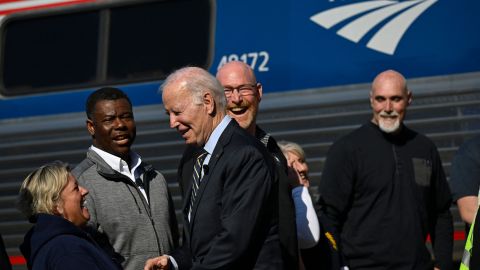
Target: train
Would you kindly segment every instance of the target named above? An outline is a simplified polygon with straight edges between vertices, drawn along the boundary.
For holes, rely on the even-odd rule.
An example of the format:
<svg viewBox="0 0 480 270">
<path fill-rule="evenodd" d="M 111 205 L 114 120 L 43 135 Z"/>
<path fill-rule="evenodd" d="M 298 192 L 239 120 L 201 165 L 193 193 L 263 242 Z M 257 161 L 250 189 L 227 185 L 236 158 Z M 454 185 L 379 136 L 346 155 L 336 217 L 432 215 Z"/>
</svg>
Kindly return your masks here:
<svg viewBox="0 0 480 270">
<path fill-rule="evenodd" d="M 174 167 L 181 150 L 178 142 L 167 130 L 169 126 L 153 127 L 167 122 L 161 112 L 161 97 L 158 92 L 162 81 L 171 72 L 184 66 L 200 66 L 214 74 L 225 63 L 236 60 L 245 62 L 251 66 L 264 88 L 260 122 L 271 128 L 275 137 L 301 141 L 313 163 L 313 177 L 319 182 L 326 149 L 336 138 L 350 130 L 362 119 L 368 120 L 368 85 L 379 72 L 389 68 L 400 71 L 418 91 L 418 106 L 406 119 L 433 137 L 441 151 L 447 174 L 451 158 L 462 142 L 480 133 L 480 52 L 480 35 L 476 34 L 480 26 L 480 1 L 420 0 L 195 0 L 0 0 L 0 147 L 2 154 L 0 172 L 0 232 L 17 267 L 24 267 L 17 248 L 23 234 L 29 226 L 14 208 L 15 193 L 28 170 L 48 159 L 62 158 L 74 164 L 81 160 L 81 152 L 88 147 L 88 135 L 84 132 L 84 101 L 91 92 L 103 86 L 115 86 L 126 92 L 146 129 L 145 139 L 140 141 L 145 149 L 153 145 L 159 150 L 145 155 L 164 169 L 169 183 L 175 190 Z M 457 240 L 463 241 L 462 223 L 456 214 Z M 148 132 L 165 135 L 149 138 Z M 168 146 L 154 142 L 163 138 Z M 168 158 L 158 158 L 166 151 Z M 173 150 L 163 150 L 170 145 Z"/>
</svg>

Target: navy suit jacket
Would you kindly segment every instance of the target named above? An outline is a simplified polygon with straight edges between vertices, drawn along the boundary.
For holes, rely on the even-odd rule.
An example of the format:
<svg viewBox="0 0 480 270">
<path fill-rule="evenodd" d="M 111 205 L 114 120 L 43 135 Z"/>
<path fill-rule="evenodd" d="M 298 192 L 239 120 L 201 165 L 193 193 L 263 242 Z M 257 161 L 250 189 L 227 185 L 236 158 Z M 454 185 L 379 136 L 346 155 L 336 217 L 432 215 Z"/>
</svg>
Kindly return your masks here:
<svg viewBox="0 0 480 270">
<path fill-rule="evenodd" d="M 184 193 L 184 225 L 183 246 L 179 249 L 175 250 L 171 255 L 179 265 L 179 270 L 188 269 L 283 269 L 283 265 L 278 234 L 278 178 L 275 172 L 274 161 L 260 142 L 241 128 L 235 121 L 231 121 L 222 134 L 211 156 L 208 166 L 201 181 L 195 204 L 192 210 L 190 222 L 188 219 L 188 211 L 191 191 L 193 163 L 196 149 L 188 146 L 181 161 L 178 172 L 178 178 Z"/>
</svg>

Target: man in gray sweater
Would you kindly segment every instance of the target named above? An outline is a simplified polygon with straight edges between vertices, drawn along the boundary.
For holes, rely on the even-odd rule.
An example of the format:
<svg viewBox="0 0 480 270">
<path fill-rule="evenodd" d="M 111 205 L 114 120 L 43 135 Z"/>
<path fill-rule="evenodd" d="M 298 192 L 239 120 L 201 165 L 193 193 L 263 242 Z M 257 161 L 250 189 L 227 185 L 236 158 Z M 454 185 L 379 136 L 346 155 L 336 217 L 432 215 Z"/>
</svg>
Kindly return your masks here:
<svg viewBox="0 0 480 270">
<path fill-rule="evenodd" d="M 87 129 L 92 138 L 92 145 L 87 152 L 87 156 L 72 172 L 80 184 L 89 190 L 86 204 L 91 216 L 87 229 L 91 231 L 94 238 L 106 251 L 126 269 L 131 270 L 143 269 L 145 261 L 149 258 L 168 253 L 178 245 L 178 231 L 174 208 L 164 177 L 151 166 L 142 161 L 140 156 L 130 149 L 136 135 L 136 127 L 132 110 L 132 105 L 127 95 L 118 89 L 108 87 L 99 89 L 89 96 L 86 103 Z"/>
</svg>

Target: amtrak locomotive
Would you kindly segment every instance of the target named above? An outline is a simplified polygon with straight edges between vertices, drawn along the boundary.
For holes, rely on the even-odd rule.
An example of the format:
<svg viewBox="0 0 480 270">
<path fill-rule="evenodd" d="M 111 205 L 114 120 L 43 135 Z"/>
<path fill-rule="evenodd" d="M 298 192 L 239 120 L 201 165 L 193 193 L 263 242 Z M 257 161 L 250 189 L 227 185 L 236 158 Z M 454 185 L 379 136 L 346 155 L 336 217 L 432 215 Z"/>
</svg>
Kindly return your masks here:
<svg viewBox="0 0 480 270">
<path fill-rule="evenodd" d="M 166 175 L 177 201 L 181 200 L 175 180 L 176 165 L 181 154 L 183 143 L 169 129 L 158 92 L 159 85 L 170 72 L 186 65 L 202 66 L 214 74 L 227 61 L 238 60 L 248 63 L 255 71 L 264 91 L 259 122 L 278 138 L 297 141 L 306 149 L 314 181 L 321 181 L 321 172 L 326 151 L 335 139 L 371 118 L 368 100 L 369 82 L 381 71 L 394 68 L 406 76 L 414 95 L 414 102 L 407 116 L 408 124 L 433 139 L 439 148 L 447 175 L 452 157 L 462 142 L 480 132 L 480 15 L 480 1 L 422 0 L 262 0 L 7 0 L 0 3 L 0 229 L 13 262 L 23 268 L 18 246 L 29 225 L 15 208 L 14 201 L 21 182 L 30 170 L 48 161 L 60 159 L 74 164 L 82 159 L 90 141 L 85 129 L 84 101 L 91 92 L 103 86 L 116 86 L 127 92 L 135 106 L 138 131 L 136 150 Z M 456 259 L 460 256 L 464 237 L 463 224 L 458 217 L 456 207 L 451 206 L 456 218 Z M 315 184 L 310 191 L 315 194 Z"/>
</svg>

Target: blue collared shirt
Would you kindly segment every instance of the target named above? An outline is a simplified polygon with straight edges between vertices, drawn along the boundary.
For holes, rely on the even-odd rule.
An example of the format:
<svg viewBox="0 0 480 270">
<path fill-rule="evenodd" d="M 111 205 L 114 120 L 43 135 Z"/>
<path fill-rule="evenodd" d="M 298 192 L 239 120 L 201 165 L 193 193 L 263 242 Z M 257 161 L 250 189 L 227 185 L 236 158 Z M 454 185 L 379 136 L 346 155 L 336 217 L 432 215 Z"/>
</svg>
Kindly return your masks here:
<svg viewBox="0 0 480 270">
<path fill-rule="evenodd" d="M 204 147 L 204 150 L 208 153 L 203 163 L 203 165 L 208 165 L 212 154 L 216 146 L 221 135 L 232 119 L 230 116 L 226 115 L 219 124 L 213 131 L 209 138 Z M 202 178 L 204 173 L 203 168 L 202 170 Z"/>
</svg>

